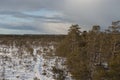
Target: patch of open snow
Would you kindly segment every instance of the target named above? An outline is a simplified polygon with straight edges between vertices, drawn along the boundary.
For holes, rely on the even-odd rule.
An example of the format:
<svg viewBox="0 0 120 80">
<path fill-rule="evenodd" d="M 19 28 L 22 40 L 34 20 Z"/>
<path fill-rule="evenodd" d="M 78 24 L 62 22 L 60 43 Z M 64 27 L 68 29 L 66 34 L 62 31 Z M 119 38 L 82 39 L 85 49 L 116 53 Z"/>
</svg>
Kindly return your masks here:
<svg viewBox="0 0 120 80">
<path fill-rule="evenodd" d="M 12 46 L 0 45 L 0 80 L 3 78 L 7 79 L 8 80 L 32 80 L 36 77 L 41 80 L 55 80 L 53 76 L 55 75 L 52 71 L 52 67 L 57 67 L 61 69 L 63 69 L 63 71 L 67 71 L 67 69 L 65 65 L 61 65 L 64 64 L 65 59 L 56 57 L 57 56 L 48 56 L 49 58 L 45 58 L 45 56 L 47 57 L 47 52 L 51 52 L 50 51 L 51 48 L 53 54 L 54 52 L 54 46 L 52 44 L 49 46 L 43 46 L 45 47 L 41 46 L 37 47 L 33 46 L 33 56 L 31 56 L 27 51 L 26 52 L 24 48 L 22 49 L 21 50 L 24 50 L 22 51 L 21 52 L 19 48 L 18 48 L 14 46 Z M 69 76 L 70 74 L 70 73 L 66 75 L 66 80 L 71 80 L 73 79 Z M 37 50 L 40 50 L 41 54 L 37 54 Z M 45 49 L 48 51 L 45 52 L 44 48 Z M 57 60 L 57 64 L 56 62 Z M 34 60 L 35 59 L 37 60 Z"/>
</svg>

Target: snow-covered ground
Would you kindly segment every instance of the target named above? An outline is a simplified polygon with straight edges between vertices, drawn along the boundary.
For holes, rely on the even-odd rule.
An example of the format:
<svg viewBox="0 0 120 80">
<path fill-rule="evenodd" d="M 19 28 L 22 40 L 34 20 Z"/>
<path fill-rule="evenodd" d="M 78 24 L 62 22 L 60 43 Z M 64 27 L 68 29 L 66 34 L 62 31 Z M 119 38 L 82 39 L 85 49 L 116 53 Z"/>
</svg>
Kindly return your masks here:
<svg viewBox="0 0 120 80">
<path fill-rule="evenodd" d="M 53 68 L 58 69 L 62 71 L 63 71 L 63 76 L 65 76 L 65 80 L 72 80 L 70 76 L 70 74 L 67 69 L 65 65 L 64 64 L 65 59 L 54 56 L 54 45 L 50 44 L 52 45 L 41 46 L 43 45 L 36 46 L 34 45 L 30 46 L 30 49 L 27 49 L 27 47 L 18 47 L 14 46 L 0 45 L 0 80 L 57 80 L 58 76 L 60 75 L 59 72 L 54 73 Z"/>
</svg>

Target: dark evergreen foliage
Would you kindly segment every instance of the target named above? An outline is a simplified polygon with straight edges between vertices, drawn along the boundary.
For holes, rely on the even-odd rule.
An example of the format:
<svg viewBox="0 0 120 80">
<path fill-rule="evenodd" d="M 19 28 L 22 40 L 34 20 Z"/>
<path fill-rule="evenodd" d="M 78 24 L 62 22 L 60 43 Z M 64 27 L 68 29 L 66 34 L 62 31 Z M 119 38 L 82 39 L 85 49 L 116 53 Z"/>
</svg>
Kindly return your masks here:
<svg viewBox="0 0 120 80">
<path fill-rule="evenodd" d="M 117 22 L 113 22 L 111 27 L 106 30 L 101 32 L 100 30 L 100 26 L 98 25 L 94 25 L 92 30 L 88 32 L 86 31 L 81 32 L 79 26 L 77 25 L 72 25 L 69 30 L 68 34 L 64 40 L 59 44 L 56 50 L 56 55 L 66 58 L 66 64 L 68 68 L 72 75 L 72 77 L 76 80 L 119 80 L 120 78 L 120 31 L 119 33 L 120 29 L 119 21 L 115 21 Z"/>
</svg>

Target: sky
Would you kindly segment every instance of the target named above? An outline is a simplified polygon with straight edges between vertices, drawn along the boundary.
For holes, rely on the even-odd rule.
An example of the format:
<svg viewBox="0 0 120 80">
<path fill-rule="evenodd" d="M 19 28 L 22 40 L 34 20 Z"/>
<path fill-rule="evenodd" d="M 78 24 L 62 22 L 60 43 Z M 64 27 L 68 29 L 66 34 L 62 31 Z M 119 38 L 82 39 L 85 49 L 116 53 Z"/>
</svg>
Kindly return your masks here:
<svg viewBox="0 0 120 80">
<path fill-rule="evenodd" d="M 89 30 L 91 29 L 93 25 L 100 25 L 102 29 L 106 29 L 107 27 L 111 25 L 112 21 L 115 21 L 120 20 L 120 0 L 0 0 L 0 34 L 66 34 L 69 27 L 73 24 L 79 24 L 82 30 Z"/>
</svg>

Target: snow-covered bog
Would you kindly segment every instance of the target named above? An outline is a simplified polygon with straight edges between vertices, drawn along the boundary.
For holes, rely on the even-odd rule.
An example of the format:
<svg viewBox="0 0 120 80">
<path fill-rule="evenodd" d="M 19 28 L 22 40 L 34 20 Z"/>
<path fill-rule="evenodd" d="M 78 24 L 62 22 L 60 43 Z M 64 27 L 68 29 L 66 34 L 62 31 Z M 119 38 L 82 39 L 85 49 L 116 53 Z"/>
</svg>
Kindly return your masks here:
<svg viewBox="0 0 120 80">
<path fill-rule="evenodd" d="M 15 44 L 13 45 L 5 45 L 1 44 L 0 47 L 0 80 L 59 80 L 57 79 L 66 80 L 72 80 L 71 75 L 68 71 L 65 65 L 64 66 L 65 59 L 63 58 L 58 57 L 54 55 L 55 53 L 55 48 L 53 44 L 51 43 L 47 43 L 50 45 L 43 45 L 45 46 L 39 45 L 39 46 L 34 45 L 24 46 L 16 46 Z"/>
</svg>

